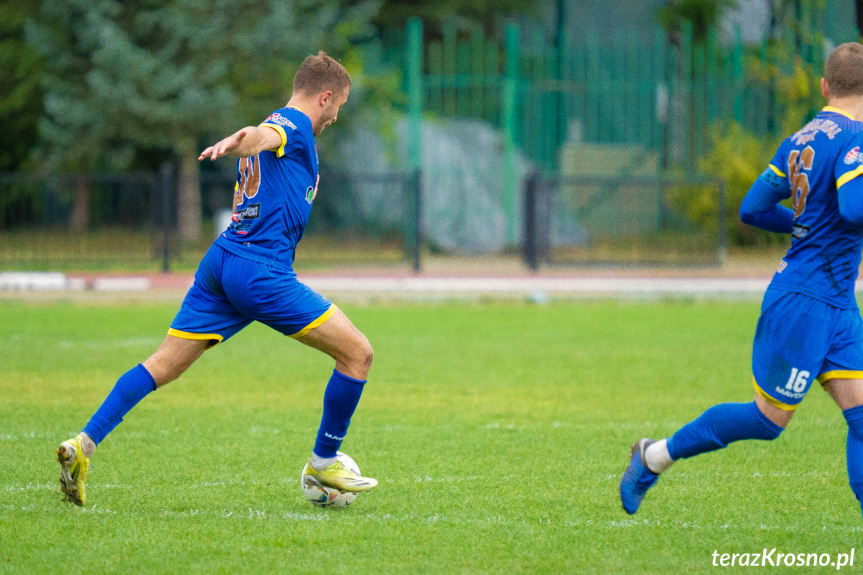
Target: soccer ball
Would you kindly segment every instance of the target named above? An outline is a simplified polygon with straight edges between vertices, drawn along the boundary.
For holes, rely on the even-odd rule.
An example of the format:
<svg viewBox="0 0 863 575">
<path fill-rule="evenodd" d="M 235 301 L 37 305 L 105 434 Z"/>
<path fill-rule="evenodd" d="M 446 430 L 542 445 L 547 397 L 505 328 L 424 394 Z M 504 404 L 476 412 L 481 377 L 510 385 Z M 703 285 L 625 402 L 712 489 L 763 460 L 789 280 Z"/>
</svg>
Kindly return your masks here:
<svg viewBox="0 0 863 575">
<path fill-rule="evenodd" d="M 308 463 L 303 467 L 300 480 L 304 496 L 315 506 L 324 507 L 332 507 L 341 508 L 350 505 L 357 497 L 359 493 L 348 492 L 344 492 L 334 488 L 322 485 L 313 477 L 306 475 Z M 341 452 L 337 452 L 337 457 L 339 461 L 349 469 L 360 475 L 359 468 L 355 461 L 349 456 Z"/>
</svg>

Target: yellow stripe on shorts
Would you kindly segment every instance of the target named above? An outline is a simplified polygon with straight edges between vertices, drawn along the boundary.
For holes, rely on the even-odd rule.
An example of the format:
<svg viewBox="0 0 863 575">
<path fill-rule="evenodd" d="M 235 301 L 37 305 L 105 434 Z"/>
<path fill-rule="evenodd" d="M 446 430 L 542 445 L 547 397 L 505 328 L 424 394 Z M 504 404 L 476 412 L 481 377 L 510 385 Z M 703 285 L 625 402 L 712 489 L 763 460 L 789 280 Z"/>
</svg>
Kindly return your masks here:
<svg viewBox="0 0 863 575">
<path fill-rule="evenodd" d="M 223 336 L 216 334 L 203 334 L 187 332 L 170 328 L 168 331 L 168 335 L 174 336 L 182 339 L 193 340 L 206 340 L 215 341 L 207 347 L 212 347 L 223 341 Z"/>
<path fill-rule="evenodd" d="M 758 384 L 753 375 L 753 384 L 756 394 L 773 406 L 785 411 L 795 411 L 799 405 L 790 405 L 774 398 L 765 392 Z"/>
<path fill-rule="evenodd" d="M 295 339 L 303 336 L 313 329 L 319 326 L 328 320 L 338 309 L 336 305 L 332 304 L 329 309 L 316 319 L 307 325 L 298 332 L 288 336 Z"/>
<path fill-rule="evenodd" d="M 823 387 L 829 380 L 837 379 L 863 379 L 863 371 L 837 370 L 829 371 L 819 375 L 817 378 Z"/>
</svg>

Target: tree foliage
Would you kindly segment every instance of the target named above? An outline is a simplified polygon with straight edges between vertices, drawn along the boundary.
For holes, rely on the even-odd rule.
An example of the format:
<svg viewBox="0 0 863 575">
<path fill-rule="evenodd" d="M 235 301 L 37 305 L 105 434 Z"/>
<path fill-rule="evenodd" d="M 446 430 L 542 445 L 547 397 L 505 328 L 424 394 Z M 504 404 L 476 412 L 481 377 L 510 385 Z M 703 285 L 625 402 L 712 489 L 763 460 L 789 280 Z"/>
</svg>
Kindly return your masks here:
<svg viewBox="0 0 863 575">
<path fill-rule="evenodd" d="M 743 199 L 753 183 L 768 165 L 779 143 L 776 138 L 756 135 L 739 124 L 731 122 L 727 124 L 716 124 L 711 131 L 711 150 L 699 161 L 699 169 L 702 173 L 722 178 L 726 185 L 726 224 L 731 245 L 773 245 L 787 242 L 787 237 L 767 232 L 740 222 L 739 212 Z M 716 220 L 718 206 L 712 190 L 708 196 L 703 189 L 697 194 L 688 198 L 688 210 L 692 220 L 703 225 L 712 225 Z"/>
<path fill-rule="evenodd" d="M 680 32 L 681 24 L 685 21 L 691 22 L 694 42 L 704 42 L 710 30 L 716 27 L 726 11 L 737 6 L 738 0 L 673 0 L 657 10 L 657 18 L 662 26 L 673 36 Z"/>
<path fill-rule="evenodd" d="M 202 141 L 262 119 L 262 114 L 286 102 L 293 72 L 305 56 L 322 48 L 337 54 L 346 47 L 349 36 L 367 25 L 379 6 L 376 0 L 367 0 L 347 6 L 328 0 L 285 2 L 281 0 L 213 0 L 205 3 L 194 0 L 42 0 L 41 12 L 28 28 L 28 41 L 40 51 L 46 63 L 42 86 L 45 92 L 45 114 L 39 130 L 51 164 L 66 169 L 122 168 L 128 165 L 141 148 L 169 149 L 180 159 L 180 214 L 199 214 L 196 155 Z M 193 239 L 198 233 L 199 221 L 181 222 L 182 236 Z"/>
<path fill-rule="evenodd" d="M 35 127 L 42 112 L 42 94 L 39 82 L 39 77 L 43 63 L 35 49 L 26 43 L 24 29 L 29 10 L 26 4 L 13 0 L 5 0 L 0 3 L 0 69 L 4 70 L 6 76 L 0 95 L 0 123 L 4 127 L 0 132 L 0 171 L 14 171 L 24 166 L 36 141 L 37 133 Z"/>
<path fill-rule="evenodd" d="M 448 22 L 462 23 L 469 27 L 479 24 L 488 32 L 492 31 L 502 18 L 521 15 L 532 15 L 537 13 L 542 3 L 519 0 L 385 0 L 381 9 L 374 21 L 382 28 L 403 28 L 410 17 L 420 17 L 424 22 L 427 35 L 432 36 L 440 35 L 443 25 Z"/>
</svg>

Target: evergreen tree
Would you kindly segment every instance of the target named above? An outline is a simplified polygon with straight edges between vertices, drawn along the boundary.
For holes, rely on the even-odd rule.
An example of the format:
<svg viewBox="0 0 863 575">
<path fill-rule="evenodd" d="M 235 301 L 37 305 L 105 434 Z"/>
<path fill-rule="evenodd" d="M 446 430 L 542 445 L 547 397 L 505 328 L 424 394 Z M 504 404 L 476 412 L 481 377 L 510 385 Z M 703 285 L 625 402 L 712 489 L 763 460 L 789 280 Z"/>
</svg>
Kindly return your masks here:
<svg viewBox="0 0 863 575">
<path fill-rule="evenodd" d="M 139 148 L 171 149 L 179 163 L 179 226 L 182 239 L 196 239 L 200 233 L 201 205 L 197 156 L 204 141 L 237 129 L 242 121 L 261 121 L 248 112 L 265 99 L 269 109 L 286 101 L 291 75 L 304 57 L 321 49 L 337 53 L 351 33 L 368 23 L 379 6 L 375 0 L 353 2 L 346 10 L 339 0 L 305 0 L 297 3 L 280 0 L 126 0 L 42 0 L 41 13 L 28 27 L 28 40 L 45 58 L 43 81 L 45 115 L 39 132 L 52 165 L 65 169 L 90 170 L 102 167 L 125 167 Z"/>
<path fill-rule="evenodd" d="M 36 142 L 36 132 L 35 127 L 42 112 L 42 96 L 38 80 L 43 65 L 38 53 L 25 42 L 24 28 L 29 10 L 25 4 L 15 0 L 2 0 L 0 4 L 0 67 L 6 76 L 0 96 L 0 124 L 3 128 L 0 132 L 0 171 L 16 171 L 25 166 L 31 151 Z"/>
</svg>

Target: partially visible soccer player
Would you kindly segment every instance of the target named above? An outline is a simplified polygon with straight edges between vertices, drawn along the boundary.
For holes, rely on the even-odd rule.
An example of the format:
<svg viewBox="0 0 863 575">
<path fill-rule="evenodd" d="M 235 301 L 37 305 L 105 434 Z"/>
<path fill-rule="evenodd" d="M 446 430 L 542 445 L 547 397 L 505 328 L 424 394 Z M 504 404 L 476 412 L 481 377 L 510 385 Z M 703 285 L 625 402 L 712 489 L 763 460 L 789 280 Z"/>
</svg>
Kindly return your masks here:
<svg viewBox="0 0 863 575">
<path fill-rule="evenodd" d="M 783 142 L 771 162 L 747 193 L 741 208 L 741 221 L 772 232 L 791 234 L 791 247 L 779 266 L 765 294 L 753 344 L 752 364 L 755 392 L 754 402 L 720 404 L 709 409 L 665 440 L 642 439 L 633 446 L 631 459 L 619 485 L 623 508 L 632 515 L 637 511 L 646 492 L 675 461 L 725 447 L 731 442 L 747 439 L 773 440 L 781 434 L 816 378 L 842 410 L 848 426 L 847 465 L 851 489 L 858 500 L 863 502 L 863 324 L 854 293 L 863 245 L 863 151 L 863 54 L 863 45 L 848 42 L 837 47 L 828 58 L 820 87 L 828 105 L 810 122 Z M 792 199 L 792 209 L 777 204 L 788 197 Z"/>
<path fill-rule="evenodd" d="M 318 160 L 314 137 L 336 120 L 341 107 L 346 103 L 352 82 L 345 68 L 323 52 L 307 57 L 295 74 L 292 95 L 286 106 L 272 113 L 261 125 L 245 127 L 203 151 L 198 160 L 213 160 L 228 155 L 239 157 L 232 224 L 212 245 L 196 271 L 194 284 L 186 296 L 159 350 L 123 375 L 79 435 L 62 443 L 57 451 L 61 469 L 60 484 L 67 500 L 84 506 L 86 474 L 94 449 L 134 406 L 149 393 L 179 377 L 206 350 L 229 338 L 255 320 L 335 358 L 335 368 L 325 390 L 322 420 L 310 460 L 309 479 L 350 492 L 368 491 L 377 485 L 376 479 L 361 477 L 342 465 L 336 456 L 362 392 L 374 354 L 368 340 L 335 305 L 300 282 L 292 268 L 295 248 L 302 236 L 318 189 Z"/>
</svg>

